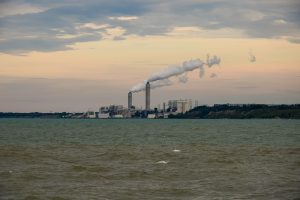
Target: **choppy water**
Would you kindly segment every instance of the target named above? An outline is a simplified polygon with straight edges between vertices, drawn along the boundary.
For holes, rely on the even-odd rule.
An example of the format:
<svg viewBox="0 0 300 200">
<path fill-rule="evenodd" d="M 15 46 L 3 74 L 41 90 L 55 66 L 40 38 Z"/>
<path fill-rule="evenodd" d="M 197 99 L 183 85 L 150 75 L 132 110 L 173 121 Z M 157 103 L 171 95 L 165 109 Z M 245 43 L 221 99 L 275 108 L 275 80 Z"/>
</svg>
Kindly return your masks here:
<svg viewBox="0 0 300 200">
<path fill-rule="evenodd" d="M 300 198 L 300 120 L 165 120 L 78 120 L 34 119 L 0 119 L 0 199 L 123 199 L 168 199 L 172 200 L 181 199 L 287 199 L 295 200 Z"/>
</svg>

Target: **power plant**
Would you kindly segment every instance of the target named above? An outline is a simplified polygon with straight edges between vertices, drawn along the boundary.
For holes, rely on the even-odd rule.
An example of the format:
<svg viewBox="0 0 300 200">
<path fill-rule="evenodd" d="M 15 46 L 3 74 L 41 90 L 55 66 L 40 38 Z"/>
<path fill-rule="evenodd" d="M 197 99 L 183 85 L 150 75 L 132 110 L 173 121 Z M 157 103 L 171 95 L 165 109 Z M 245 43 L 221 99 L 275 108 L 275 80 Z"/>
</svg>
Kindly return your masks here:
<svg viewBox="0 0 300 200">
<path fill-rule="evenodd" d="M 150 111 L 150 83 L 148 82 L 147 81 L 145 93 L 145 99 L 146 97 L 145 102 L 145 109 L 146 111 Z"/>
<path fill-rule="evenodd" d="M 145 91 L 145 110 L 144 108 L 145 113 L 151 113 L 150 102 L 150 98 L 151 88 L 153 89 L 166 86 L 169 86 L 173 84 L 171 78 L 176 79 L 182 83 L 186 83 L 189 79 L 185 76 L 190 72 L 199 69 L 199 74 L 200 78 L 204 76 L 205 72 L 205 66 L 210 69 L 214 65 L 220 65 L 221 59 L 215 55 L 211 58 L 208 54 L 205 62 L 199 59 L 193 59 L 186 61 L 184 61 L 181 65 L 177 65 L 171 66 L 157 73 L 151 75 L 144 81 L 133 86 L 128 94 L 128 108 L 130 109 L 132 105 L 132 93 L 136 93 L 138 92 Z M 191 109 L 192 104 L 189 102 Z M 151 81 L 151 86 L 149 85 Z M 185 108 L 184 106 L 184 110 L 186 110 Z"/>
<path fill-rule="evenodd" d="M 192 109 L 192 100 L 169 100 L 168 104 L 168 108 L 166 108 L 166 102 L 163 103 L 163 109 L 160 108 L 160 106 L 151 110 L 150 104 L 151 86 L 149 81 L 143 84 L 145 92 L 145 109 L 140 108 L 140 109 L 136 108 L 133 104 L 133 91 L 128 92 L 128 108 L 125 108 L 121 105 L 113 105 L 105 106 L 100 108 L 98 114 L 89 114 L 93 112 L 88 112 L 86 118 L 98 118 L 102 119 L 109 118 L 168 118 L 169 115 L 172 114 L 184 113 L 191 109 Z"/>
<path fill-rule="evenodd" d="M 128 95 L 128 109 L 130 110 L 132 107 L 132 92 L 129 92 Z"/>
<path fill-rule="evenodd" d="M 200 75 L 199 73 L 200 79 L 205 73 L 204 65 L 209 68 L 220 63 L 221 59 L 214 55 L 211 59 L 208 55 L 206 62 L 199 59 L 191 60 L 183 62 L 181 65 L 176 65 L 169 67 L 161 72 L 152 74 L 149 78 L 142 82 L 134 86 L 129 90 L 128 95 L 128 108 L 126 108 L 121 105 L 112 105 L 101 107 L 97 116 L 91 112 L 84 114 L 89 118 L 155 118 L 168 118 L 169 115 L 173 114 L 185 113 L 193 108 L 192 101 L 187 99 L 183 100 L 169 100 L 168 105 L 164 102 L 163 105 L 163 109 L 160 108 L 160 104 L 152 109 L 150 101 L 151 99 L 151 89 L 153 89 L 172 85 L 174 80 L 178 79 L 178 81 L 182 83 L 186 83 L 188 79 L 185 75 L 189 72 L 199 69 Z M 137 93 L 145 90 L 145 106 L 143 109 L 140 105 L 138 108 L 133 105 L 133 93 Z M 198 101 L 196 101 L 195 106 L 198 106 Z M 169 80 L 172 78 L 173 80 Z"/>
</svg>

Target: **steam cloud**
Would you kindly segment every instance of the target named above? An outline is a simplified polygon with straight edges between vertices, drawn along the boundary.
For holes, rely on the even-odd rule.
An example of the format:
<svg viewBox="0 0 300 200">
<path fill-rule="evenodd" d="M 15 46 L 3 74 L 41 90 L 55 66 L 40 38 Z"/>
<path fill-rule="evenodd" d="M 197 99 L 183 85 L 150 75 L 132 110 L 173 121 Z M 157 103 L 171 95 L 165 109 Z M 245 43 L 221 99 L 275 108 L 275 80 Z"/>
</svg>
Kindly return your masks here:
<svg viewBox="0 0 300 200">
<path fill-rule="evenodd" d="M 210 75 L 210 78 L 216 78 L 217 76 L 217 74 L 213 73 Z"/>
<path fill-rule="evenodd" d="M 151 82 L 150 88 L 153 89 L 166 86 L 172 85 L 174 83 L 170 80 L 168 79 L 164 79 L 162 80 L 158 80 L 152 83 Z M 144 81 L 144 82 L 138 84 L 133 87 L 133 88 L 129 91 L 134 93 L 138 92 L 143 91 L 145 90 L 145 86 L 147 82 L 148 81 Z"/>
<path fill-rule="evenodd" d="M 178 80 L 180 83 L 184 83 L 188 82 L 188 80 L 187 73 L 183 74 L 182 76 L 178 76 Z"/>
<path fill-rule="evenodd" d="M 251 53 L 253 52 L 249 52 L 249 60 L 251 63 L 256 62 L 256 57 Z"/>
<path fill-rule="evenodd" d="M 211 58 L 210 59 L 209 55 L 207 55 L 207 64 L 209 68 L 213 66 L 213 65 L 220 64 L 221 60 L 220 58 L 215 55 Z"/>
<path fill-rule="evenodd" d="M 151 89 L 153 89 L 159 87 L 168 86 L 173 84 L 173 82 L 168 78 L 177 77 L 178 77 L 178 81 L 181 83 L 186 83 L 188 80 L 187 73 L 194 70 L 199 69 L 199 75 L 201 79 L 205 74 L 205 65 L 210 68 L 212 66 L 220 64 L 221 60 L 220 58 L 214 55 L 211 59 L 209 55 L 207 55 L 207 59 L 206 62 L 201 61 L 203 60 L 197 59 L 192 59 L 188 61 L 183 62 L 182 65 L 174 65 L 169 67 L 165 69 L 160 72 L 152 74 L 148 79 L 143 82 L 136 85 L 131 88 L 130 92 L 134 92 L 132 93 L 139 92 L 145 90 L 145 86 L 147 82 L 151 82 Z"/>
</svg>

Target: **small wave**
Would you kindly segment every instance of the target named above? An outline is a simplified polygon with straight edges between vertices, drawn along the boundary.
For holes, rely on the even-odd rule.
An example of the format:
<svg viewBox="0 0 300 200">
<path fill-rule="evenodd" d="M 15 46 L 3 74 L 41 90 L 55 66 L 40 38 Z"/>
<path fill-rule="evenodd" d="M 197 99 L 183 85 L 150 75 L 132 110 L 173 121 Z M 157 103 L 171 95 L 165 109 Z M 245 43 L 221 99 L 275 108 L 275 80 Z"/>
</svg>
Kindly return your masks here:
<svg viewBox="0 0 300 200">
<path fill-rule="evenodd" d="M 182 151 L 178 149 L 174 149 L 173 152 L 180 152 Z"/>
<path fill-rule="evenodd" d="M 166 164 L 170 161 L 166 161 L 162 160 L 162 161 L 155 162 L 158 164 Z"/>
</svg>

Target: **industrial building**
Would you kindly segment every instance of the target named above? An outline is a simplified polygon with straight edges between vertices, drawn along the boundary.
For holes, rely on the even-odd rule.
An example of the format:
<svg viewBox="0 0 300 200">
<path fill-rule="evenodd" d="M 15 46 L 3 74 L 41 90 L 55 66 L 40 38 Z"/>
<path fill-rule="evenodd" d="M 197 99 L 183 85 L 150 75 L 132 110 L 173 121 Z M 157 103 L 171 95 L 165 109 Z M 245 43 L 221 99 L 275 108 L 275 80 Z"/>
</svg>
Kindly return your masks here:
<svg viewBox="0 0 300 200">
<path fill-rule="evenodd" d="M 87 111 L 86 114 L 86 118 L 97 118 L 96 112 L 92 111 Z"/>
<path fill-rule="evenodd" d="M 190 100 L 169 100 L 168 103 L 168 109 L 170 112 L 179 113 L 184 113 L 192 109 L 192 101 Z"/>
<path fill-rule="evenodd" d="M 110 117 L 109 113 L 99 113 L 98 116 L 99 119 L 106 119 L 110 118 Z"/>
<path fill-rule="evenodd" d="M 127 112 L 128 110 L 129 109 L 125 109 L 122 105 L 109 105 L 111 106 L 106 106 L 100 107 L 98 116 L 100 117 L 98 118 L 123 118 L 123 116 L 128 116 Z"/>
<path fill-rule="evenodd" d="M 161 110 L 160 105 L 155 108 L 151 109 L 151 86 L 150 82 L 146 82 L 144 90 L 145 90 L 145 109 L 135 109 L 135 106 L 133 104 L 133 92 L 128 92 L 128 101 L 127 108 L 125 108 L 121 105 L 113 105 L 100 107 L 98 116 L 96 117 L 101 119 L 108 118 L 147 118 L 151 119 L 156 118 L 167 118 L 171 114 L 175 114 L 184 113 L 192 109 L 193 105 L 192 104 L 192 100 L 169 100 L 167 105 L 164 101 L 163 103 L 163 107 Z M 90 118 L 95 118 L 92 114 Z"/>
</svg>

